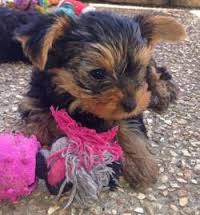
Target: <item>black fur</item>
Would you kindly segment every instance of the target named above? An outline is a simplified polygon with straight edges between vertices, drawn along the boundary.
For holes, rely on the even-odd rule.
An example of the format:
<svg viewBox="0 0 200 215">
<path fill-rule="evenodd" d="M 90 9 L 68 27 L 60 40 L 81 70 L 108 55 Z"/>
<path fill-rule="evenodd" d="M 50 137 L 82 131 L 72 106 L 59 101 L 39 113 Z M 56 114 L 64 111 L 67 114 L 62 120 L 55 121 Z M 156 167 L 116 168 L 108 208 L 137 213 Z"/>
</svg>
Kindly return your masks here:
<svg viewBox="0 0 200 215">
<path fill-rule="evenodd" d="M 35 67 L 33 71 L 29 90 L 26 96 L 30 99 L 30 103 L 22 112 L 23 117 L 30 120 L 28 127 L 40 129 L 40 122 L 37 121 L 37 116 L 43 115 L 48 114 L 51 106 L 68 111 L 71 104 L 77 104 L 72 102 L 82 100 L 79 107 L 70 115 L 83 126 L 95 129 L 99 132 L 106 131 L 115 125 L 121 125 L 121 120 L 124 120 L 128 130 L 138 135 L 141 140 L 140 144 L 146 144 L 146 140 L 147 134 L 142 113 L 148 106 L 150 94 L 145 87 L 148 81 L 148 63 L 146 59 L 140 59 L 141 55 L 137 56 L 140 50 L 144 51 L 151 41 L 152 37 L 152 26 L 145 17 L 139 16 L 132 18 L 110 14 L 106 12 L 91 12 L 84 14 L 79 17 L 72 18 L 62 15 L 43 15 L 36 12 L 25 13 L 6 9 L 0 9 L 0 41 L 0 63 L 4 62 L 19 61 L 27 61 L 27 57 L 24 56 L 23 50 Z M 123 146 L 128 147 L 127 155 L 133 160 L 133 169 L 131 162 L 128 168 L 130 173 L 130 184 L 133 177 L 136 182 L 132 183 L 141 183 L 140 178 L 145 181 L 153 181 L 156 176 L 156 165 L 152 160 L 149 165 L 148 162 L 138 162 L 137 156 L 142 159 L 149 159 L 149 152 L 143 147 L 139 150 L 135 150 L 134 146 L 141 148 L 131 139 L 126 143 L 119 142 L 124 150 Z M 52 41 L 52 46 L 45 45 L 46 34 L 51 41 L 52 34 L 48 35 L 52 28 L 60 18 L 64 19 L 64 24 L 61 22 L 59 26 L 62 26 L 59 37 Z M 121 163 L 114 163 L 112 167 L 114 171 L 113 177 L 110 182 L 111 189 L 117 185 L 114 179 L 120 177 L 122 167 Z M 171 77 L 160 67 L 161 78 L 168 81 Z M 91 99 L 90 107 L 91 106 L 100 104 L 102 109 L 95 108 L 99 110 L 98 112 L 85 104 Z M 46 137 L 51 130 L 45 122 L 45 117 L 42 123 L 47 135 L 42 135 Z M 139 111 L 136 117 L 133 113 L 136 105 L 136 100 L 139 104 Z M 62 78 L 60 82 L 55 82 L 55 78 L 60 76 L 56 71 L 62 72 Z M 60 185 L 54 189 L 47 184 L 51 192 L 56 194 Z M 106 66 L 105 60 L 114 62 L 112 66 Z M 110 92 L 106 95 L 111 95 L 111 102 L 107 98 L 102 92 Z M 138 102 L 137 91 L 141 98 L 141 92 L 144 92 L 140 103 Z M 98 53 L 101 53 L 101 62 L 94 62 L 98 57 Z M 48 56 L 43 57 L 44 45 L 48 53 Z M 22 39 L 23 51 L 19 43 L 16 38 Z M 41 61 L 46 57 L 47 61 L 41 66 Z M 129 132 L 125 130 L 124 135 L 129 135 Z M 58 88 L 66 84 L 66 88 Z M 107 59 L 102 55 L 108 54 Z M 106 103 L 110 104 L 106 110 Z M 98 97 L 102 99 L 99 103 Z M 115 98 L 112 100 L 113 93 Z M 48 142 L 53 143 L 52 139 Z M 42 175 L 43 179 L 47 176 Z M 113 113 L 116 109 L 116 115 Z M 153 168 L 147 168 L 148 165 Z M 117 96 L 121 93 L 121 97 Z M 119 112 L 121 114 L 118 119 Z M 105 99 L 106 102 L 101 102 Z M 140 154 L 133 154 L 136 152 Z"/>
<path fill-rule="evenodd" d="M 0 33 L 1 31 L 0 40 L 0 63 L 9 62 L 21 61 L 28 62 L 28 60 L 24 55 L 22 50 L 21 45 L 14 37 L 15 31 L 23 25 L 30 24 L 31 22 L 35 22 L 42 16 L 38 13 L 33 11 L 29 12 L 21 12 L 10 9 L 4 8 L 0 8 Z"/>
</svg>

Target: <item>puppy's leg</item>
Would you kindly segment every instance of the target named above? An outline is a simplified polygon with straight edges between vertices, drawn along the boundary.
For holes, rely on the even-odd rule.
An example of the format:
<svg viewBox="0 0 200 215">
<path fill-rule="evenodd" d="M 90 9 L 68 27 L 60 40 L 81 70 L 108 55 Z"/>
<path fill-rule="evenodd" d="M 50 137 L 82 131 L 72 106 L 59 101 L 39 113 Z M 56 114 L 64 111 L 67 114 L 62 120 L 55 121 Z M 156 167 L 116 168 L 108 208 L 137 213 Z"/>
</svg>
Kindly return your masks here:
<svg viewBox="0 0 200 215">
<path fill-rule="evenodd" d="M 144 188 L 153 183 L 155 183 L 158 175 L 158 166 L 152 155 L 147 148 L 147 139 L 143 133 L 141 132 L 140 125 L 138 122 L 133 119 L 129 119 L 120 122 L 119 138 L 119 142 L 123 150 L 125 159 L 124 158 L 123 165 L 123 174 L 126 180 L 129 182 L 131 186 L 137 189 L 138 188 Z"/>
<path fill-rule="evenodd" d="M 25 125 L 22 130 L 27 135 L 35 135 L 42 145 L 46 145 L 50 146 L 55 140 L 61 136 L 62 136 L 62 132 L 58 129 L 54 119 L 53 118 L 50 111 L 46 111 L 43 109 L 38 108 L 35 104 L 35 100 L 30 98 L 26 98 L 23 103 L 20 107 L 20 111 L 22 115 L 22 117 L 25 121 Z"/>
<path fill-rule="evenodd" d="M 154 60 L 151 60 L 151 64 L 148 68 L 148 75 L 147 79 L 149 87 L 149 89 L 152 93 L 152 97 L 151 102 L 149 108 L 155 111 L 156 112 L 162 112 L 168 109 L 170 103 L 174 103 L 177 99 L 178 95 L 178 89 L 176 85 L 172 82 L 172 77 L 165 67 L 157 67 L 157 66 Z"/>
</svg>

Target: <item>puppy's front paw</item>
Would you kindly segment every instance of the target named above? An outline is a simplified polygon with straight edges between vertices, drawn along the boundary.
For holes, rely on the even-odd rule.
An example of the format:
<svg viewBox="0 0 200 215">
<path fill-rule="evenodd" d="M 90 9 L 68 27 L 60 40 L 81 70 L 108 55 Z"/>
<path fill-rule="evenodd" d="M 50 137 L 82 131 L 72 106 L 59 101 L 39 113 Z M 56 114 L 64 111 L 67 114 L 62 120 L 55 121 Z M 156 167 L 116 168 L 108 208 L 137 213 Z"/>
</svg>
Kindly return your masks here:
<svg viewBox="0 0 200 215">
<path fill-rule="evenodd" d="M 158 165 L 152 156 L 148 157 L 137 157 L 137 155 L 135 155 L 125 154 L 125 159 L 123 165 L 123 174 L 125 178 L 134 189 L 140 189 L 138 190 L 144 189 L 146 188 L 152 184 L 156 183 L 158 175 Z"/>
<path fill-rule="evenodd" d="M 158 165 L 155 159 L 151 153 L 149 151 L 147 147 L 147 138 L 140 133 L 136 126 L 130 125 L 130 123 L 128 124 L 121 124 L 120 127 L 119 138 L 119 142 L 122 148 L 124 153 L 123 168 L 123 174 L 125 178 L 134 189 L 144 189 L 157 181 L 158 173 L 159 173 L 158 169 Z"/>
</svg>

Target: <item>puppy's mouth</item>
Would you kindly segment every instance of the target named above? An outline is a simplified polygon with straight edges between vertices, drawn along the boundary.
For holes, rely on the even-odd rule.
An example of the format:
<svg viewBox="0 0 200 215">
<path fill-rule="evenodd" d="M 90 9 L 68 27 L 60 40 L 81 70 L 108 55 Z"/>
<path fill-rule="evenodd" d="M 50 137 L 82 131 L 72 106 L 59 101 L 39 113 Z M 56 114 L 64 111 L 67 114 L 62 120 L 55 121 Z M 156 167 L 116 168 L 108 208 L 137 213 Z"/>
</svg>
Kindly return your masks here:
<svg viewBox="0 0 200 215">
<path fill-rule="evenodd" d="M 83 98 L 80 98 L 73 102 L 70 107 L 70 111 L 74 110 L 78 107 L 82 109 L 82 110 L 93 114 L 99 117 L 100 118 L 107 120 L 119 120 L 129 118 L 140 114 L 147 109 L 150 103 L 151 94 L 148 90 L 147 92 L 147 87 L 145 84 L 145 86 L 138 90 L 134 98 L 130 98 L 127 100 L 122 100 L 120 97 L 121 93 L 120 95 L 119 90 L 117 95 L 116 96 L 116 92 L 109 92 L 109 96 L 107 92 L 106 95 Z"/>
</svg>

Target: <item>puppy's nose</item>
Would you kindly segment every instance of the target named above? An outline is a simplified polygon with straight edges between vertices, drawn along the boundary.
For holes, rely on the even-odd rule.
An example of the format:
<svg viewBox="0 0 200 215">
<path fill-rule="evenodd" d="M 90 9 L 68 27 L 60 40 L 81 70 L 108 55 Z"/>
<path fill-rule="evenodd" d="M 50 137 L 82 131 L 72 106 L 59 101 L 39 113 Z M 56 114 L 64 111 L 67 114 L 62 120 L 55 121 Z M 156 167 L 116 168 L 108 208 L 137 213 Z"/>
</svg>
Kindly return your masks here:
<svg viewBox="0 0 200 215">
<path fill-rule="evenodd" d="M 132 110 L 136 108 L 136 104 L 133 98 L 127 98 L 122 101 L 122 105 L 125 111 L 129 113 L 129 112 L 134 111 Z"/>
</svg>

